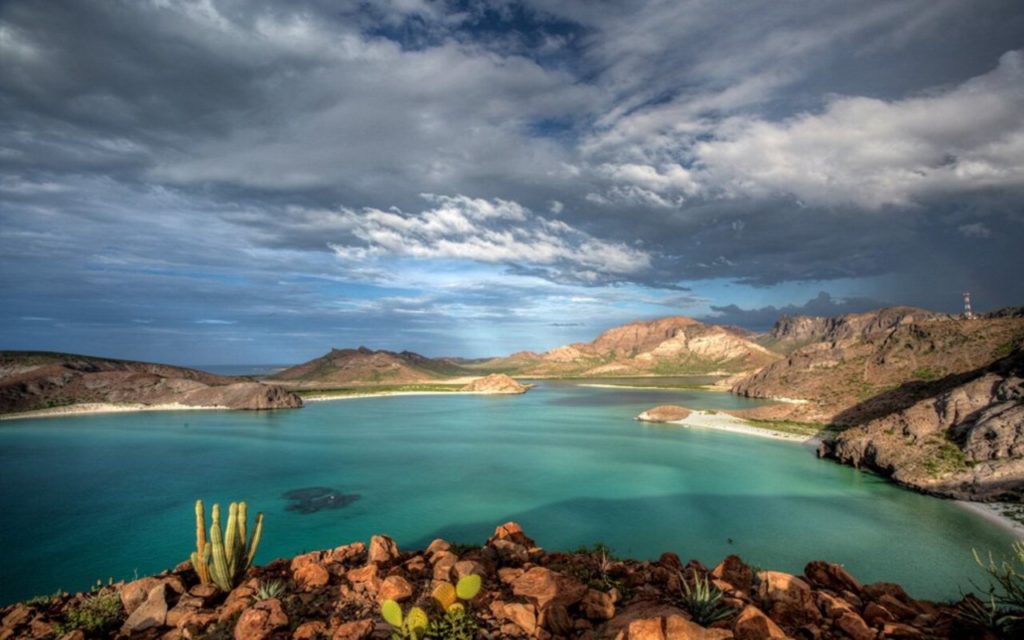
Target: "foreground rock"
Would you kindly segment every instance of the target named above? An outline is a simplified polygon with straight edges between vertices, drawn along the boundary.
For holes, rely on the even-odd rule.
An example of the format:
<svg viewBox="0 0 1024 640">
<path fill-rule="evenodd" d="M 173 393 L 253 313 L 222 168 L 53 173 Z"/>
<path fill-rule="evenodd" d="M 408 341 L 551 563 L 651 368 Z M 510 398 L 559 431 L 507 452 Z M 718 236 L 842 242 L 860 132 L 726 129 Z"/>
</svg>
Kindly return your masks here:
<svg viewBox="0 0 1024 640">
<path fill-rule="evenodd" d="M 656 562 L 613 559 L 602 553 L 548 553 L 537 547 L 515 522 L 499 526 L 484 546 L 461 550 L 437 539 L 424 551 L 403 551 L 387 536 L 272 562 L 251 570 L 244 584 L 225 595 L 210 585 L 200 585 L 187 562 L 160 575 L 109 586 L 94 594 L 60 595 L 0 609 L 0 638 L 117 638 L 174 640 L 201 637 L 292 640 L 389 638 L 390 629 L 379 616 L 379 603 L 390 597 L 407 608 L 415 604 L 429 606 L 429 594 L 440 581 L 454 582 L 463 575 L 480 574 L 484 587 L 467 609 L 478 620 L 478 638 L 561 638 L 635 640 L 760 640 L 768 638 L 853 638 L 859 640 L 985 637 L 959 620 L 959 604 L 940 604 L 912 599 L 898 585 L 886 583 L 863 585 L 838 565 L 818 561 L 809 563 L 801 577 L 773 571 L 757 572 L 732 555 L 710 570 L 694 560 L 685 565 L 674 554 L 666 553 Z M 706 579 L 723 592 L 724 617 L 704 625 L 682 598 L 681 580 Z M 85 634 L 65 627 L 73 610 L 81 610 L 99 597 L 115 604 L 114 612 Z M 283 586 L 281 593 L 260 595 L 261 587 L 276 582 Z"/>
<path fill-rule="evenodd" d="M 0 351 L 0 414 L 59 408 L 76 404 L 169 405 L 254 410 L 302 407 L 301 397 L 279 386 L 262 384 L 254 381 L 216 375 L 197 370 L 166 365 L 57 353 Z"/>
<path fill-rule="evenodd" d="M 661 405 L 644 411 L 635 418 L 640 421 L 659 423 L 673 422 L 682 420 L 686 418 L 691 414 L 691 410 L 684 407 L 672 405 Z"/>
<path fill-rule="evenodd" d="M 475 380 L 461 388 L 461 391 L 472 392 L 498 394 L 521 394 L 527 391 L 530 387 L 521 384 L 509 376 L 504 374 L 492 374 Z"/>
</svg>

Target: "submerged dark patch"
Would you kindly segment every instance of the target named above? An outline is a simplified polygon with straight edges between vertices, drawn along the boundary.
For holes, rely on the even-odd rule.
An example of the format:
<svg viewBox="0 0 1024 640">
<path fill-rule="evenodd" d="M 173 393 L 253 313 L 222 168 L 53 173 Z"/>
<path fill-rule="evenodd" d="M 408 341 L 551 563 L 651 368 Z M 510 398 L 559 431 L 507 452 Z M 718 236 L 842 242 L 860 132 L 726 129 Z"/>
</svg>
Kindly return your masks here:
<svg viewBox="0 0 1024 640">
<path fill-rule="evenodd" d="M 360 498 L 359 494 L 345 494 L 327 487 L 309 487 L 287 491 L 282 495 L 292 503 L 285 507 L 287 511 L 296 511 L 303 514 L 311 514 L 323 509 L 337 509 L 347 506 Z"/>
</svg>

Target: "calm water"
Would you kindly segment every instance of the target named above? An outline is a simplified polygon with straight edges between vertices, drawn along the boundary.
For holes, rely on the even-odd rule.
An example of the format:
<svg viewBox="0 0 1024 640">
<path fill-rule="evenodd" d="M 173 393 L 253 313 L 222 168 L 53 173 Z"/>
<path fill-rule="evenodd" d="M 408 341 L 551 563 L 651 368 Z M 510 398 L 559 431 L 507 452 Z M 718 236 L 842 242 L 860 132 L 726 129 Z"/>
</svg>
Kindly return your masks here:
<svg viewBox="0 0 1024 640">
<path fill-rule="evenodd" d="M 1011 536 L 942 500 L 919 496 L 849 468 L 819 460 L 804 446 L 748 436 L 639 424 L 631 417 L 656 403 L 675 402 L 698 408 L 749 406 L 750 401 L 707 392 L 596 389 L 546 381 L 523 397 L 413 396 L 314 403 L 301 410 L 261 413 L 212 412 L 120 414 L 0 423 L 0 604 L 58 589 L 83 589 L 98 578 L 129 578 L 161 570 L 186 558 L 194 544 L 193 500 L 248 499 L 251 509 L 266 512 L 264 540 L 257 562 L 388 533 L 406 547 L 426 545 L 433 537 L 480 544 L 502 521 L 517 520 L 544 548 L 564 549 L 603 540 L 621 554 L 652 559 L 667 550 L 711 564 L 734 552 L 756 565 L 799 573 L 811 558 L 842 562 L 863 581 L 897 580 L 918 597 L 953 598 L 977 575 L 970 548 L 1007 550 Z M 347 508 L 304 515 L 285 511 L 284 491 L 321 485 L 362 496 Z"/>
</svg>

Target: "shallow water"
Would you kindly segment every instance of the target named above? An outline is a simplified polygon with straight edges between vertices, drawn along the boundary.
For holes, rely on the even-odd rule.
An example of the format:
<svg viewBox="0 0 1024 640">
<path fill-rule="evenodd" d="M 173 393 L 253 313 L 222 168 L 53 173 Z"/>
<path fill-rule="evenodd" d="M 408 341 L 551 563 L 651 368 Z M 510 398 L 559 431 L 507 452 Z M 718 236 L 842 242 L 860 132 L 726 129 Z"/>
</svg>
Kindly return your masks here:
<svg viewBox="0 0 1024 640">
<path fill-rule="evenodd" d="M 502 522 L 516 519 L 541 546 L 554 550 L 602 541 L 624 556 L 655 558 L 665 550 L 712 565 L 731 552 L 758 566 L 799 573 L 811 558 L 841 562 L 862 581 L 900 581 L 915 597 L 954 598 L 978 576 L 970 548 L 1008 550 L 1012 536 L 945 501 L 917 495 L 850 468 L 817 460 L 809 449 L 797 444 L 741 435 L 639 423 L 631 418 L 652 405 L 671 402 L 706 409 L 752 406 L 750 401 L 712 392 L 600 389 L 545 381 L 523 396 L 407 396 L 312 403 L 297 412 L 163 412 L 97 415 L 0 423 L 0 579 L 0 604 L 50 591 L 84 589 L 98 578 L 129 578 L 165 569 L 186 558 L 194 544 L 193 502 L 244 499 L 266 514 L 264 540 L 257 561 L 343 544 L 384 531 L 405 547 L 420 547 L 436 537 L 479 544 Z M 321 486 L 361 496 L 346 507 L 307 514 L 287 510 L 286 491 Z"/>
</svg>

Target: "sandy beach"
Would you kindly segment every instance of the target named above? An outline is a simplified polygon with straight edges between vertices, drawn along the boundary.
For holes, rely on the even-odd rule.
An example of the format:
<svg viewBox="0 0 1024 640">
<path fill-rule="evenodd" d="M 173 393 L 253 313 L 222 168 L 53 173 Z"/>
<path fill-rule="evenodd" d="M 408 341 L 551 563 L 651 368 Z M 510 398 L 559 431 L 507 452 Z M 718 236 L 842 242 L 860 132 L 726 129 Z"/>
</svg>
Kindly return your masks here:
<svg viewBox="0 0 1024 640">
<path fill-rule="evenodd" d="M 148 405 L 134 403 L 130 404 L 100 403 L 84 403 L 58 407 L 0 415 L 0 421 L 7 421 L 25 419 L 86 415 L 112 413 L 158 411 L 186 411 L 209 410 L 232 410 L 228 407 L 216 406 L 193 406 L 176 403 L 171 403 Z"/>
<path fill-rule="evenodd" d="M 1019 505 L 1011 505 L 1004 503 L 985 503 L 956 500 L 955 503 L 962 508 L 973 513 L 986 520 L 998 525 L 1019 537 L 1024 539 L 1024 524 L 1004 514 L 1004 509 L 1013 508 L 1015 507 L 1024 512 L 1024 508 Z"/>
<path fill-rule="evenodd" d="M 685 419 L 667 422 L 663 424 L 674 424 L 691 428 L 701 428 L 766 438 L 790 441 L 815 447 L 822 441 L 818 437 L 790 433 L 756 426 L 745 420 L 725 413 L 693 410 Z"/>
</svg>

